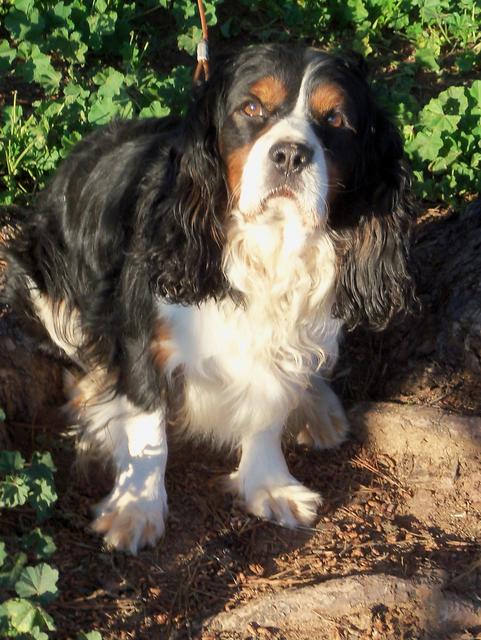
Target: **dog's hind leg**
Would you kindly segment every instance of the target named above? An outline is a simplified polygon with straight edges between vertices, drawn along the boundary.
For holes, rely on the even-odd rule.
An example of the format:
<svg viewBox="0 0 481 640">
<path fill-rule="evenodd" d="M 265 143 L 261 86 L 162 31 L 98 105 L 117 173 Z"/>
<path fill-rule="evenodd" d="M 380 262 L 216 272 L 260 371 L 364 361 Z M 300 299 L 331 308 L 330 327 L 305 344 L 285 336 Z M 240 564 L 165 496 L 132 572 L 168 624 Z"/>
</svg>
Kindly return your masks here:
<svg viewBox="0 0 481 640">
<path fill-rule="evenodd" d="M 297 443 L 317 449 L 335 448 L 344 442 L 348 434 L 349 424 L 341 403 L 337 396 L 327 383 L 321 377 L 315 376 L 311 382 L 311 387 L 306 393 L 299 406 L 289 418 L 289 424 L 290 430 L 297 434 Z"/>
</svg>

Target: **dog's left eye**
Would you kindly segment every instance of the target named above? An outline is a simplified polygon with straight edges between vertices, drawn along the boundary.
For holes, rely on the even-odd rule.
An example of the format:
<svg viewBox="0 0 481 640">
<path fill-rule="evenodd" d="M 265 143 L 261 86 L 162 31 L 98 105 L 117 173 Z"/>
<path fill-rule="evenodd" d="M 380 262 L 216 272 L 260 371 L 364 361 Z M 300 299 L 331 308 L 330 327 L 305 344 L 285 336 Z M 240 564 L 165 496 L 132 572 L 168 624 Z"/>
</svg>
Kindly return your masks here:
<svg viewBox="0 0 481 640">
<path fill-rule="evenodd" d="M 341 112 L 337 111 L 338 110 L 333 110 L 327 114 L 326 118 L 326 122 L 331 126 L 337 128 L 345 126 L 344 118 Z"/>
<path fill-rule="evenodd" d="M 265 117 L 266 114 L 263 107 L 259 101 L 252 99 L 250 99 L 243 104 L 241 108 L 243 112 L 248 116 L 254 118 L 260 118 Z"/>
</svg>

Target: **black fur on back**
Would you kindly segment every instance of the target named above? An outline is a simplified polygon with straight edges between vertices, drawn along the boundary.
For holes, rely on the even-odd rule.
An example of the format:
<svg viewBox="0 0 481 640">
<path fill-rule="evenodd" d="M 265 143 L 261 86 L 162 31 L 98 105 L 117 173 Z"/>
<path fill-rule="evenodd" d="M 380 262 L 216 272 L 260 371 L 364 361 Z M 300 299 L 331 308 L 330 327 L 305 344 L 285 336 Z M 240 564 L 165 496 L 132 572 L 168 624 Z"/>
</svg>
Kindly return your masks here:
<svg viewBox="0 0 481 640">
<path fill-rule="evenodd" d="M 47 337 L 33 310 L 28 288 L 33 285 L 55 305 L 65 305 L 61 317 L 68 319 L 76 308 L 80 312 L 84 342 L 79 350 L 79 359 L 115 372 L 138 368 L 120 381 L 120 388 L 136 403 L 147 408 L 158 405 L 159 371 L 149 365 L 151 333 L 155 316 L 155 293 L 177 304 L 195 304 L 207 298 L 221 298 L 229 292 L 221 269 L 222 223 L 226 211 L 227 197 L 222 167 L 217 149 L 218 98 L 222 93 L 222 74 L 215 74 L 211 82 L 198 91 L 184 119 L 167 118 L 115 122 L 92 133 L 77 145 L 29 210 L 4 209 L 0 223 L 12 227 L 11 238 L 2 251 L 8 264 L 8 277 L 3 299 L 40 337 Z"/>
</svg>

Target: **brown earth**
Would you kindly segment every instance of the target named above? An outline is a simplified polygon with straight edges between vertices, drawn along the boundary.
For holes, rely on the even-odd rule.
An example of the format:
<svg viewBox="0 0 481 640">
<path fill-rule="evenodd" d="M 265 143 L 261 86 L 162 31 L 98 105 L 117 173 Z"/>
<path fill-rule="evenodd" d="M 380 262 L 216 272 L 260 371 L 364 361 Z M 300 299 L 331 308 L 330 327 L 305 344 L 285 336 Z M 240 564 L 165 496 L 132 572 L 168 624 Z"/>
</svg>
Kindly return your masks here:
<svg viewBox="0 0 481 640">
<path fill-rule="evenodd" d="M 93 469 L 88 481 L 74 474 L 72 442 L 62 435 L 61 395 L 62 363 L 41 352 L 5 317 L 0 320 L 0 401 L 9 419 L 0 437 L 5 445 L 21 449 L 25 455 L 35 449 L 51 449 L 58 471 L 59 503 L 48 525 L 58 547 L 52 562 L 60 570 L 60 598 L 47 607 L 57 623 L 56 639 L 73 638 L 78 630 L 100 630 L 105 640 L 188 638 L 230 640 L 243 638 L 328 639 L 403 639 L 481 638 L 481 409 L 479 385 L 472 359 L 442 367 L 434 333 L 426 348 L 427 329 L 421 336 L 426 317 L 380 336 L 357 333 L 348 339 L 336 384 L 347 405 L 351 404 L 352 438 L 337 451 L 314 452 L 286 445 L 287 459 L 293 474 L 325 497 L 316 527 L 291 530 L 248 516 L 220 489 L 221 476 L 234 467 L 236 460 L 173 442 L 167 473 L 170 513 L 165 540 L 154 549 L 135 556 L 109 552 L 89 529 L 92 505 L 108 491 L 108 480 Z M 34 514 L 24 509 L 1 513 L 0 539 L 31 527 Z"/>
</svg>

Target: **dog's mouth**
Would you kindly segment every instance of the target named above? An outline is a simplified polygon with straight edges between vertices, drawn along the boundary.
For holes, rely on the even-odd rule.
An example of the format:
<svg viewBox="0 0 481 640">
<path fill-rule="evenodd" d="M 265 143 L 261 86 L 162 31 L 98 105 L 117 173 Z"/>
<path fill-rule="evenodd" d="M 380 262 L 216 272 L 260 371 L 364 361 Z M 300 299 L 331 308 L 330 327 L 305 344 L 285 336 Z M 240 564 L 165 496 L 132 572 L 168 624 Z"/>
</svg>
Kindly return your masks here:
<svg viewBox="0 0 481 640">
<path fill-rule="evenodd" d="M 255 206 L 255 209 L 247 210 L 239 210 L 244 217 L 249 218 L 266 215 L 268 213 L 272 214 L 276 212 L 279 213 L 287 206 L 291 212 L 295 210 L 301 215 L 305 215 L 301 197 L 292 188 L 282 185 L 271 189 L 266 193 L 261 198 Z M 287 201 L 282 204 L 282 200 Z"/>
<path fill-rule="evenodd" d="M 264 196 L 261 202 L 261 210 L 264 210 L 270 200 L 278 198 L 285 198 L 293 200 L 294 202 L 298 202 L 298 198 L 294 191 L 288 187 L 283 185 L 270 190 L 266 196 Z"/>
</svg>

